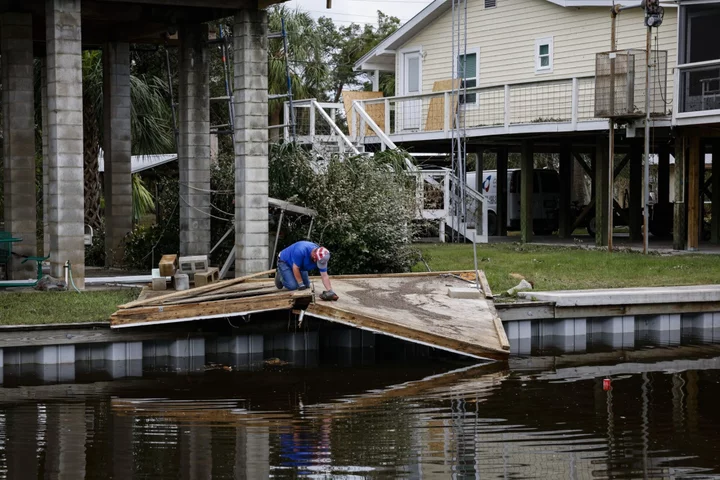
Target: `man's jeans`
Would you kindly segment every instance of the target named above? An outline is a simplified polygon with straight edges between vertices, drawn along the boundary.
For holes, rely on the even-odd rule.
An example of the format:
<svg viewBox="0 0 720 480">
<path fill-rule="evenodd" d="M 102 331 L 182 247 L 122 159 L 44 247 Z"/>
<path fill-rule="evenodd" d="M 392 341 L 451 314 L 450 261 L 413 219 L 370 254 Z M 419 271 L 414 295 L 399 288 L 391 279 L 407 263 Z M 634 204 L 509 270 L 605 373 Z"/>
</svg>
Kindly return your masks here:
<svg viewBox="0 0 720 480">
<path fill-rule="evenodd" d="M 292 270 L 292 266 L 282 260 L 278 260 L 278 264 L 277 269 L 280 275 L 282 280 L 283 286 L 289 290 L 297 290 L 299 287 Z M 310 284 L 309 276 L 307 271 L 301 271 L 301 275 L 304 285 L 309 288 Z"/>
</svg>

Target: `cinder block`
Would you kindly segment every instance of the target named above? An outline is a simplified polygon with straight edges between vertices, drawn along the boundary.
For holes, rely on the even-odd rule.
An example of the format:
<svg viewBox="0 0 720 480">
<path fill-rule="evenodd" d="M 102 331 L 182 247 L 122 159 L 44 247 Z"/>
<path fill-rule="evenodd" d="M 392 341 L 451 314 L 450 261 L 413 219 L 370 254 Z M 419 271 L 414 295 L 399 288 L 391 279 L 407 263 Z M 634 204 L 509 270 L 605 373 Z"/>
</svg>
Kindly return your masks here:
<svg viewBox="0 0 720 480">
<path fill-rule="evenodd" d="M 158 278 L 152 278 L 152 287 L 153 291 L 162 291 L 167 289 L 167 282 L 165 277 L 162 277 Z"/>
<path fill-rule="evenodd" d="M 178 256 L 175 254 L 166 254 L 168 255 L 163 255 L 159 263 L 160 275 L 164 277 L 169 277 L 174 276 L 178 267 Z"/>
<path fill-rule="evenodd" d="M 211 284 L 219 281 L 219 271 L 217 267 L 212 267 L 207 270 L 203 272 L 195 272 L 194 277 L 195 287 Z"/>
<path fill-rule="evenodd" d="M 208 269 L 208 259 L 207 255 L 199 255 L 195 256 L 180 256 L 179 261 L 180 272 L 188 275 L 193 274 L 197 272 L 204 271 Z"/>
</svg>

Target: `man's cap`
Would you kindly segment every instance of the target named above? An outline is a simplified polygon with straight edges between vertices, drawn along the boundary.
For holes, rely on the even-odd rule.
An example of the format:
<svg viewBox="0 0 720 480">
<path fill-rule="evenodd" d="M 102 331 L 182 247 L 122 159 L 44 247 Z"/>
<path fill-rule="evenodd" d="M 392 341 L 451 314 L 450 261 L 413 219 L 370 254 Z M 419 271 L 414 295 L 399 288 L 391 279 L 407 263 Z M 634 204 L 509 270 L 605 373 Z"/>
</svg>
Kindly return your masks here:
<svg viewBox="0 0 720 480">
<path fill-rule="evenodd" d="M 324 247 L 318 247 L 315 251 L 316 262 L 319 269 L 327 269 L 329 258 L 330 260 L 330 254 L 329 250 Z"/>
</svg>

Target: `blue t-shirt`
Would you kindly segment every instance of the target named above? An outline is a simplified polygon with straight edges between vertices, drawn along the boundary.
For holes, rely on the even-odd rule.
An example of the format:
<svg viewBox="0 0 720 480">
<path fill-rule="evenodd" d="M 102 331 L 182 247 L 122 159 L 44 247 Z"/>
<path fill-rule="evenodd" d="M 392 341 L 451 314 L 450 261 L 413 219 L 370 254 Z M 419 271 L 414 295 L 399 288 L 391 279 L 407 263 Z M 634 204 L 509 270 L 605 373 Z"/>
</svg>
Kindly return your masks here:
<svg viewBox="0 0 720 480">
<path fill-rule="evenodd" d="M 309 271 L 316 267 L 316 263 L 312 260 L 311 255 L 313 250 L 319 247 L 317 244 L 306 241 L 300 241 L 293 244 L 280 252 L 279 258 L 291 266 L 296 264 L 301 271 Z M 327 268 L 322 269 L 318 267 L 319 272 L 327 272 Z"/>
</svg>

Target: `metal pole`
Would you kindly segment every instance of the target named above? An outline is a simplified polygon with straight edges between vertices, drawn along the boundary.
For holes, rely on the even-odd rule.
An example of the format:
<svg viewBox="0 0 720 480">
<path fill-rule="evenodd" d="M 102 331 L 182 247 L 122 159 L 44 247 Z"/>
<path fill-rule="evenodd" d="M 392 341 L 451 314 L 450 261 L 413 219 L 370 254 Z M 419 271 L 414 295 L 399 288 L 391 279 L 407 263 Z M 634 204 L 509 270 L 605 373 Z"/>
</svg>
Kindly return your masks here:
<svg viewBox="0 0 720 480">
<path fill-rule="evenodd" d="M 292 82 L 291 79 L 289 66 L 288 45 L 285 20 L 283 16 L 281 20 L 283 45 L 285 60 L 285 65 L 287 85 L 289 103 L 290 113 L 290 119 L 285 119 L 291 123 L 292 140 L 294 144 L 297 140 L 296 131 L 295 110 L 293 104 Z"/>
<path fill-rule="evenodd" d="M 650 99 L 651 52 L 651 27 L 647 27 L 646 48 L 646 68 L 645 91 L 646 96 L 645 101 L 646 116 L 645 121 L 645 150 L 644 155 L 645 157 L 643 181 L 644 185 L 644 204 L 643 208 L 644 214 L 643 237 L 643 253 L 648 254 L 649 213 L 649 174 L 650 152 L 650 112 L 651 108 Z"/>
<path fill-rule="evenodd" d="M 227 43 L 227 39 L 224 33 L 224 29 L 222 23 L 219 24 L 219 36 L 222 41 L 221 46 L 221 51 L 224 75 L 225 91 L 226 95 L 228 98 L 228 108 L 229 120 L 228 122 L 231 126 L 231 135 L 234 145 L 235 133 L 235 127 L 234 102 L 233 93 L 229 81 L 230 75 Z"/>
<path fill-rule="evenodd" d="M 179 130 L 177 125 L 176 112 L 176 105 L 174 99 L 172 78 L 170 61 L 169 52 L 167 44 L 165 46 L 166 58 L 167 74 L 171 108 L 173 127 L 176 143 L 176 149 L 179 156 Z"/>
<path fill-rule="evenodd" d="M 279 221 L 275 240 L 274 245 L 273 253 L 271 259 L 269 268 L 271 269 L 273 268 L 277 253 L 277 249 L 279 240 L 279 236 L 281 232 L 282 223 L 284 219 L 285 210 L 281 210 L 281 213 Z"/>
<path fill-rule="evenodd" d="M 608 251 L 612 253 L 613 247 L 613 237 L 614 197 L 614 173 L 615 125 L 614 119 L 615 107 L 615 60 L 614 53 L 611 53 L 610 60 L 610 112 L 609 125 L 608 186 L 607 198 L 608 206 L 608 216 L 607 220 L 608 228 Z M 619 10 L 619 5 L 613 5 L 611 12 L 612 21 L 611 24 L 611 52 L 615 52 L 617 48 L 616 35 L 616 21 Z"/>
</svg>

